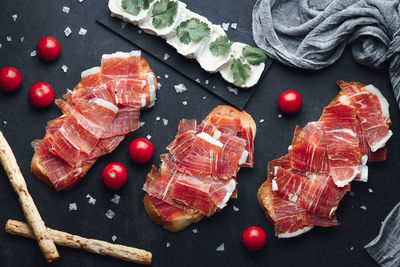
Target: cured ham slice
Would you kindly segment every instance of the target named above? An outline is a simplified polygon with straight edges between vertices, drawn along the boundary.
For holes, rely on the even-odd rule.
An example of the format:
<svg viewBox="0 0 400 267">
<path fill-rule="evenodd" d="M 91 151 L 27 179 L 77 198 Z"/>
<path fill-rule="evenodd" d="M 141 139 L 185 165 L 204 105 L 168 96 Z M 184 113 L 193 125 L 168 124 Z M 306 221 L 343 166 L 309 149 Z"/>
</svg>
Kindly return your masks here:
<svg viewBox="0 0 400 267">
<path fill-rule="evenodd" d="M 127 106 L 123 106 L 119 108 L 118 112 L 113 120 L 109 126 L 104 132 L 101 137 L 106 138 L 113 137 L 119 135 L 124 135 L 130 132 L 136 131 L 139 127 L 139 122 L 140 110 L 134 107 Z"/>
</svg>

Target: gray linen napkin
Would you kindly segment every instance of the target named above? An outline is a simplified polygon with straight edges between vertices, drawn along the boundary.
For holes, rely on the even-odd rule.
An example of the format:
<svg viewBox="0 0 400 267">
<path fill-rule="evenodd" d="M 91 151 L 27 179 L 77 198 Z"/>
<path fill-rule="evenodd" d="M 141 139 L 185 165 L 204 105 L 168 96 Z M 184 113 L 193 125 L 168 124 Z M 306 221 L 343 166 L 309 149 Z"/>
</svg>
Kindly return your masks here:
<svg viewBox="0 0 400 267">
<path fill-rule="evenodd" d="M 371 67 L 380 68 L 384 67 L 387 60 L 390 64 L 389 72 L 397 103 L 400 107 L 400 0 L 394 0 L 266 0 L 257 0 L 253 10 L 253 36 L 257 45 L 271 57 L 293 67 L 308 69 L 320 69 L 328 66 L 338 60 L 347 44 L 351 43 L 352 54 L 356 61 Z"/>
</svg>

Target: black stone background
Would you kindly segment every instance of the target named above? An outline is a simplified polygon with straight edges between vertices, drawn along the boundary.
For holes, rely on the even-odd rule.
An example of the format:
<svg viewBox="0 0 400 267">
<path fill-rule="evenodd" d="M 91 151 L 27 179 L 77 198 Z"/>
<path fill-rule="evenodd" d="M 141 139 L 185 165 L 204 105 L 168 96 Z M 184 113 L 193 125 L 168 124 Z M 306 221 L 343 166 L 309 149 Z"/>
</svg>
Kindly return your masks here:
<svg viewBox="0 0 400 267">
<path fill-rule="evenodd" d="M 53 1 L 37 0 L 33 1 L 21 0 L 9 1 L 1 0 L 0 21 L 0 67 L 11 65 L 19 69 L 23 77 L 23 86 L 14 94 L 0 93 L 0 127 L 13 149 L 30 191 L 43 218 L 49 227 L 79 235 L 111 242 L 111 236 L 117 235 L 116 243 L 150 250 L 153 254 L 153 266 L 375 266 L 362 247 L 377 235 L 382 221 L 400 199 L 399 166 L 399 113 L 392 93 L 387 70 L 373 70 L 354 62 L 348 48 L 337 63 L 322 71 L 295 70 L 274 62 L 246 108 L 257 123 L 257 135 L 255 143 L 255 168 L 240 170 L 238 178 L 239 199 L 230 201 L 223 211 L 178 233 L 171 233 L 149 221 L 142 204 L 143 193 L 141 187 L 152 164 L 159 164 L 159 154 L 164 153 L 166 145 L 174 138 L 178 122 L 182 118 L 195 118 L 200 121 L 216 106 L 225 102 L 147 53 L 142 53 L 162 82 L 155 107 L 142 113 L 141 120 L 146 122 L 144 127 L 129 135 L 116 150 L 100 159 L 78 185 L 71 191 L 57 192 L 35 178 L 30 172 L 29 166 L 33 151 L 29 142 L 43 137 L 46 122 L 60 115 L 60 111 L 55 105 L 43 110 L 34 109 L 29 103 L 27 92 L 32 84 L 42 81 L 52 84 L 58 98 L 78 83 L 81 71 L 100 64 L 101 54 L 138 49 L 133 45 L 94 21 L 105 1 L 85 0 L 82 4 L 75 0 Z M 308 122 L 318 119 L 323 109 L 339 91 L 334 82 L 341 79 L 375 84 L 389 100 L 394 135 L 389 143 L 389 153 L 387 162 L 370 165 L 368 183 L 352 183 L 353 196 L 345 195 L 336 214 L 342 226 L 327 229 L 317 228 L 295 239 L 285 240 L 274 238 L 273 226 L 267 221 L 256 200 L 256 191 L 266 178 L 266 162 L 286 154 L 296 125 L 304 126 Z M 186 1 L 189 8 L 209 17 L 214 23 L 238 22 L 238 29 L 227 31 L 232 39 L 251 43 L 251 11 L 255 1 L 204 0 L 200 1 Z M 0 266 L 47 266 L 35 242 L 0 231 Z M 132 266 L 132 264 L 74 249 L 58 247 L 61 257 L 53 266 Z M 119 206 L 109 202 L 115 192 L 103 186 L 100 176 L 104 165 L 116 160 L 126 165 L 129 172 L 129 180 L 126 186 L 117 192 L 122 198 Z M 0 225 L 4 225 L 8 218 L 25 221 L 16 196 L 12 190 L 4 172 L 0 171 Z M 151 134 L 156 155 L 150 163 L 143 165 L 134 164 L 128 157 L 128 144 L 134 139 Z M 54 62 L 48 63 L 30 55 L 38 40 L 45 35 L 55 36 L 62 46 L 61 56 Z M 295 89 L 302 95 L 304 102 L 301 112 L 293 116 L 278 117 L 277 98 L 284 90 Z M 241 244 L 241 232 L 252 224 L 264 228 L 268 237 L 266 246 L 259 252 L 247 252 Z M 189 88 L 184 94 L 176 94 L 172 85 L 183 83 Z M 89 205 L 86 198 L 88 193 L 98 200 L 95 206 Z M 104 214 L 110 208 L 117 214 L 111 221 Z M 169 119 L 168 127 L 154 119 L 158 116 Z M 69 212 L 67 205 L 72 202 L 77 202 L 78 210 Z M 68 25 L 74 32 L 66 39 L 63 31 Z M 85 36 L 77 35 L 80 26 L 88 30 Z M 71 7 L 69 15 L 62 12 L 63 5 Z M 217 253 L 216 249 L 222 242 L 226 251 Z M 60 69 L 63 63 L 69 67 L 67 74 Z M 232 210 L 233 204 L 239 208 L 238 213 Z M 6 36 L 12 36 L 12 41 L 7 43 Z M 12 14 L 19 14 L 15 23 Z M 367 212 L 359 208 L 365 204 Z M 188 101 L 188 106 L 182 105 L 182 101 Z M 170 75 L 169 79 L 164 78 L 165 73 Z M 172 245 L 167 249 L 166 242 Z M 367 191 L 372 187 L 373 193 Z"/>
</svg>

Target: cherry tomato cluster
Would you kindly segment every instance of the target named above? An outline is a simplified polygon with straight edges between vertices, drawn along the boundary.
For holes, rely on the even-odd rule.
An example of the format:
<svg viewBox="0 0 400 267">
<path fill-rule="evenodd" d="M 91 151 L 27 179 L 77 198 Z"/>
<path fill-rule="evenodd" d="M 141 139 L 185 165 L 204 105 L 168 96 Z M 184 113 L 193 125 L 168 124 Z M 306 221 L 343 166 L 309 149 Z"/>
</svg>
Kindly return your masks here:
<svg viewBox="0 0 400 267">
<path fill-rule="evenodd" d="M 43 108 L 49 106 L 53 102 L 55 94 L 53 89 L 51 85 L 44 82 L 40 82 L 33 85 L 30 89 L 28 94 L 30 102 L 32 103 L 32 105 L 38 108 Z M 8 66 L 0 69 L 0 89 L 6 92 L 14 92 L 21 86 L 22 82 L 22 77 L 19 71 L 15 68 Z M 58 58 L 60 51 L 60 46 L 58 42 L 54 37 L 47 36 L 40 39 L 37 45 L 37 51 L 40 58 L 46 61 L 52 61 Z"/>
</svg>

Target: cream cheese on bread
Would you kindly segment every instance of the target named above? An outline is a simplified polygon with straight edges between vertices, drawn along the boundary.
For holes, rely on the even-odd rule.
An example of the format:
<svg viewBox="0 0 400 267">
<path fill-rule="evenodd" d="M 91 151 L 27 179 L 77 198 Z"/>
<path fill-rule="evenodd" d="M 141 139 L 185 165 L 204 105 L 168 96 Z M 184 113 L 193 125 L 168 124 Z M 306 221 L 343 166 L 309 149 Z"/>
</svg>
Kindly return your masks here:
<svg viewBox="0 0 400 267">
<path fill-rule="evenodd" d="M 109 0 L 108 5 L 109 8 L 111 12 L 111 16 L 116 17 L 123 20 L 131 23 L 137 25 L 141 23 L 147 19 L 148 14 L 152 14 L 148 11 L 151 11 L 153 6 L 156 1 L 151 2 L 149 8 L 144 10 L 140 10 L 140 12 L 136 16 L 130 13 L 125 11 L 122 7 L 122 0 Z"/>
</svg>

